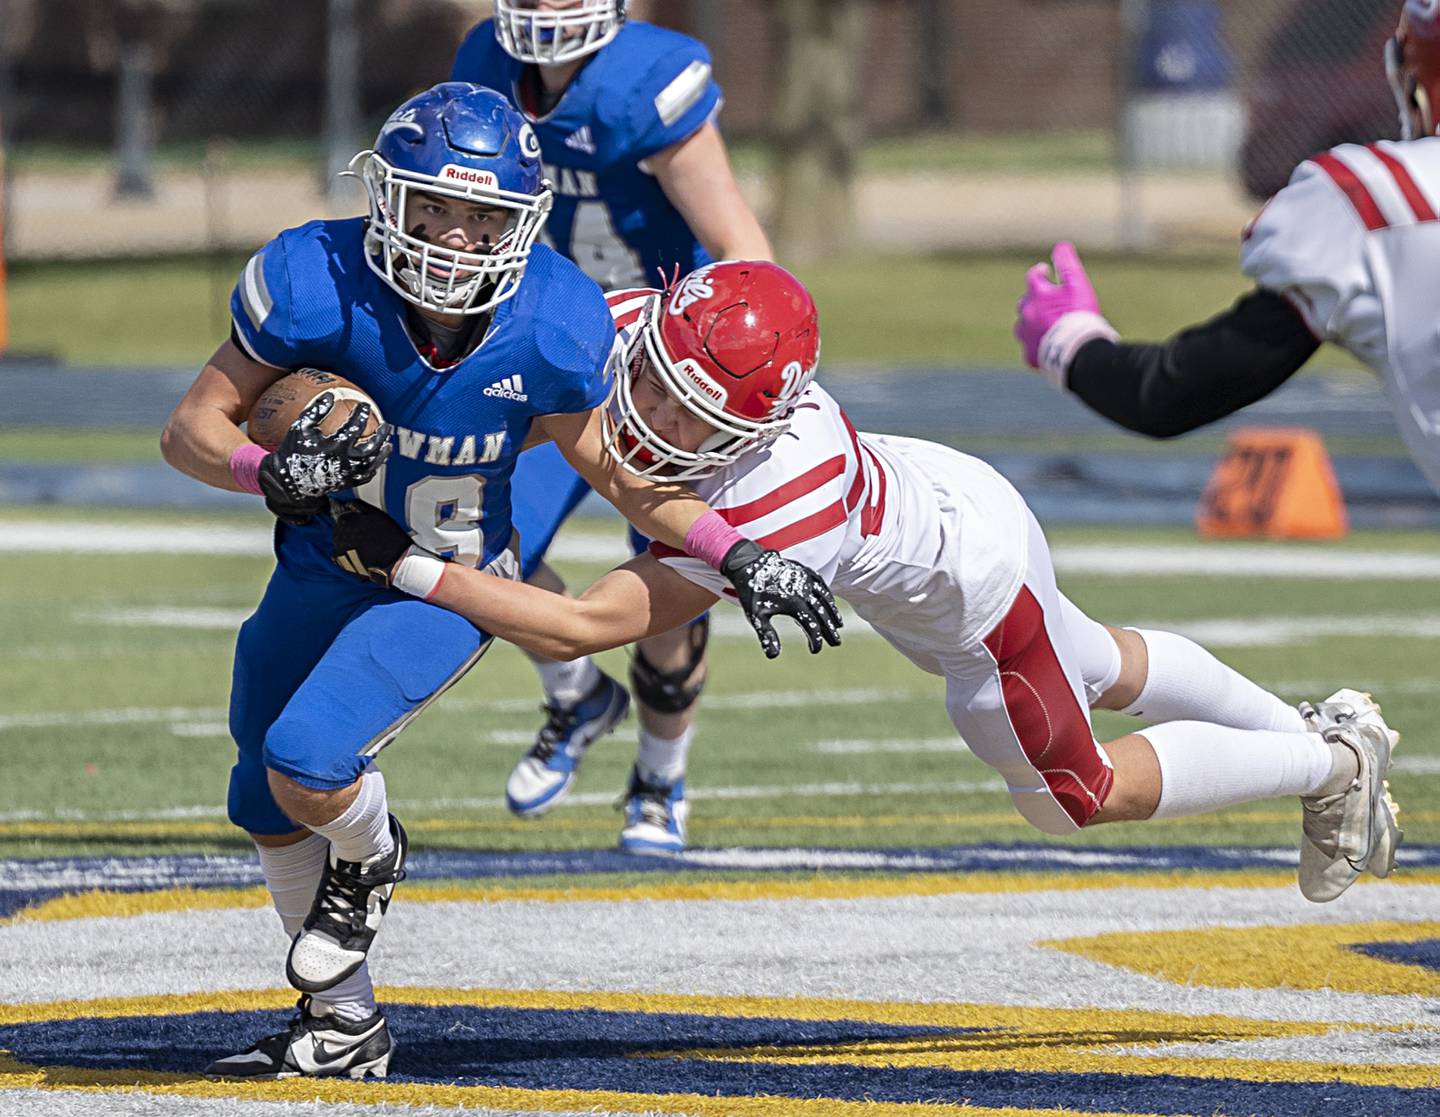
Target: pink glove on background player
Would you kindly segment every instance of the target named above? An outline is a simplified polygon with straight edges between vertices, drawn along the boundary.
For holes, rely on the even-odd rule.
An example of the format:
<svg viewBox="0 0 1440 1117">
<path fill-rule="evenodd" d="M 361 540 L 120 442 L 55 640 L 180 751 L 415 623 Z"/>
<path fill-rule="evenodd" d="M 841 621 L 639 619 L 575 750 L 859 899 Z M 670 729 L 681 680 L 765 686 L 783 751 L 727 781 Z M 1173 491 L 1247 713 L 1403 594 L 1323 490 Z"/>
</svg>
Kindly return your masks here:
<svg viewBox="0 0 1440 1117">
<path fill-rule="evenodd" d="M 1116 342 L 1120 336 L 1100 313 L 1097 297 L 1072 242 L 1058 242 L 1051 252 L 1058 283 L 1050 282 L 1048 265 L 1039 263 L 1027 272 L 1025 293 L 1017 304 L 1018 318 L 1014 333 L 1023 346 L 1025 360 L 1030 366 L 1039 369 L 1057 388 L 1064 388 L 1066 373 L 1071 360 L 1082 345 L 1100 336 Z"/>
</svg>

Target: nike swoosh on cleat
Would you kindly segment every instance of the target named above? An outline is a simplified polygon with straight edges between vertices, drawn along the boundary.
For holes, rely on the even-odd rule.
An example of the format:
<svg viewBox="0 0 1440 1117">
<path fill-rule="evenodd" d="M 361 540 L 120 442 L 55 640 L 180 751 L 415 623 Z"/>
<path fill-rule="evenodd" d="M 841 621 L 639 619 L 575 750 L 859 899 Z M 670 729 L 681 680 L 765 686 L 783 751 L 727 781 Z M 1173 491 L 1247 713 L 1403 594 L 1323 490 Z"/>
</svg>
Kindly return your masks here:
<svg viewBox="0 0 1440 1117">
<path fill-rule="evenodd" d="M 346 1045 L 338 1048 L 332 1047 L 327 1040 L 321 1039 L 315 1041 L 312 1052 L 314 1060 L 318 1065 L 328 1065 L 352 1053 L 378 1032 L 383 1025 L 383 1021 L 363 1035 L 355 1037 L 353 1041 Z"/>
</svg>

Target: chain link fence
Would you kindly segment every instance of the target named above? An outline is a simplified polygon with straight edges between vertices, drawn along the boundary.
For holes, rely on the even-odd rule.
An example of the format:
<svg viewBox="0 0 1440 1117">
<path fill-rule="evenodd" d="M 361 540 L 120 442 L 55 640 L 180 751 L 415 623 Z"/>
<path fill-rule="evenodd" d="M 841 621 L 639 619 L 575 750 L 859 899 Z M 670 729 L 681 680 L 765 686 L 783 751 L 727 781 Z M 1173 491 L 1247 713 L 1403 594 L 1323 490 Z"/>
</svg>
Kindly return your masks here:
<svg viewBox="0 0 1440 1117">
<path fill-rule="evenodd" d="M 862 137 L 854 194 L 859 241 L 907 250 L 1041 245 L 1058 235 L 1154 249 L 1227 244 L 1259 200 L 1282 185 L 1296 162 L 1334 143 L 1394 134 L 1395 113 L 1384 78 L 1381 48 L 1398 15 L 1399 0 L 830 0 L 864 6 L 866 20 L 852 107 Z M 322 213 L 354 212 L 360 198 L 329 186 L 341 155 L 355 150 L 394 103 L 445 76 L 462 33 L 490 11 L 483 0 L 0 0 L 0 132 L 6 149 L 6 236 L 11 260 L 248 248 L 282 227 Z M 707 40 L 728 98 L 721 122 L 737 149 L 745 188 L 762 213 L 772 212 L 764 145 L 775 110 L 781 0 L 636 0 L 634 12 Z"/>
</svg>

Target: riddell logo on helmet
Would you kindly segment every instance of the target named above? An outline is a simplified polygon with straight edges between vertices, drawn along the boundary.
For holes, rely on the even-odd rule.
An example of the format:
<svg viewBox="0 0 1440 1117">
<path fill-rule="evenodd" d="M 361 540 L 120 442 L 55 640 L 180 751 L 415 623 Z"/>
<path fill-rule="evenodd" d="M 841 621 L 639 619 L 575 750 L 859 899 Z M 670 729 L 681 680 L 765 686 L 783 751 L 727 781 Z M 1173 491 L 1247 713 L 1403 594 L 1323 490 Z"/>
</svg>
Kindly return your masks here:
<svg viewBox="0 0 1440 1117">
<path fill-rule="evenodd" d="M 472 185 L 498 190 L 499 184 L 498 178 L 492 171 L 469 168 L 453 164 L 447 164 L 442 168 L 437 177 L 442 180 L 463 182 Z"/>
<path fill-rule="evenodd" d="M 706 398 L 722 409 L 728 400 L 728 391 L 711 379 L 701 368 L 695 360 L 686 358 L 675 365 L 676 371 Z"/>
</svg>

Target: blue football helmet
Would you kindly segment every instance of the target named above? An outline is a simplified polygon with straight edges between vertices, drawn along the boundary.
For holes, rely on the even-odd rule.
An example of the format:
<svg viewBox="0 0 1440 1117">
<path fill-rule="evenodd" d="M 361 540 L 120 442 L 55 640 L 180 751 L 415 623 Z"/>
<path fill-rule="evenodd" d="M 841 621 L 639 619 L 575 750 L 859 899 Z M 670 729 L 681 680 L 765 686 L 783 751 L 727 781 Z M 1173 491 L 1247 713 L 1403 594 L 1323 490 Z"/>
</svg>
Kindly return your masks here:
<svg viewBox="0 0 1440 1117">
<path fill-rule="evenodd" d="M 366 237 L 366 258 L 370 268 L 407 302 L 447 314 L 482 314 L 515 294 L 554 197 L 542 174 L 540 144 L 531 126 L 503 95 L 475 83 L 443 82 L 403 103 L 381 127 L 373 148 L 356 155 L 349 168 L 366 185 L 370 209 Z M 460 251 L 436 244 L 424 236 L 423 223 L 406 209 L 418 195 L 451 199 L 507 212 L 503 232 L 482 250 Z"/>
<path fill-rule="evenodd" d="M 497 38 L 504 50 L 514 58 L 525 63 L 550 65 L 566 63 L 592 54 L 613 40 L 627 18 L 627 0 L 570 0 L 567 6 L 556 0 L 494 0 L 494 25 Z"/>
</svg>

